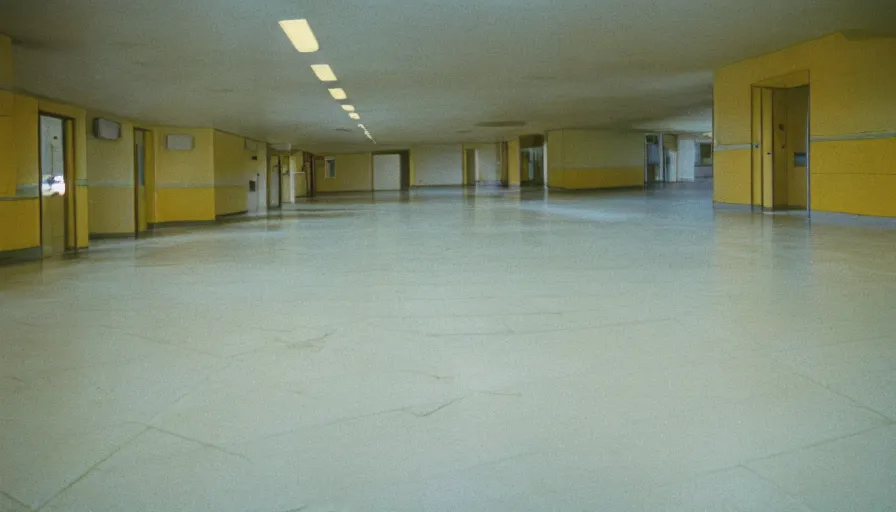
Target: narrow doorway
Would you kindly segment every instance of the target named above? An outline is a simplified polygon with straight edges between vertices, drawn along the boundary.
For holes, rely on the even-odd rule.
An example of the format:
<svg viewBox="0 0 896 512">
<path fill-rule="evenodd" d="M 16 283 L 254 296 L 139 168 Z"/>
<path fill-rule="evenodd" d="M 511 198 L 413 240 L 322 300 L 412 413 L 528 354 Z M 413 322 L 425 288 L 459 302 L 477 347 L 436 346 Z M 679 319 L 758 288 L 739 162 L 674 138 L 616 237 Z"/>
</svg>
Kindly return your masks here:
<svg viewBox="0 0 896 512">
<path fill-rule="evenodd" d="M 466 175 L 464 181 L 467 186 L 475 186 L 478 180 L 477 157 L 477 149 L 469 149 L 465 151 L 465 163 L 464 167 Z"/>
<path fill-rule="evenodd" d="M 41 225 L 41 244 L 43 257 L 51 257 L 76 249 L 76 226 L 74 196 L 75 192 L 74 163 L 72 152 L 73 123 L 71 119 L 42 114 L 39 116 L 40 138 Z"/>
<path fill-rule="evenodd" d="M 760 207 L 765 211 L 803 211 L 808 213 L 810 208 L 809 133 L 809 85 L 792 87 L 754 87 L 752 97 L 753 120 L 752 135 L 752 154 L 753 204 Z"/>
<path fill-rule="evenodd" d="M 278 155 L 272 155 L 269 157 L 268 174 L 268 178 L 267 182 L 268 186 L 268 206 L 272 208 L 280 208 L 280 184 L 281 182 L 280 159 Z"/>
<path fill-rule="evenodd" d="M 644 181 L 648 184 L 665 181 L 664 170 L 664 158 L 662 144 L 662 135 L 651 134 L 646 136 L 645 141 L 645 174 Z"/>
<path fill-rule="evenodd" d="M 135 237 L 138 237 L 148 229 L 147 210 L 148 199 L 147 182 L 148 151 L 150 134 L 147 130 L 135 128 L 134 133 L 134 151 L 135 157 L 134 180 L 134 203 Z"/>
</svg>

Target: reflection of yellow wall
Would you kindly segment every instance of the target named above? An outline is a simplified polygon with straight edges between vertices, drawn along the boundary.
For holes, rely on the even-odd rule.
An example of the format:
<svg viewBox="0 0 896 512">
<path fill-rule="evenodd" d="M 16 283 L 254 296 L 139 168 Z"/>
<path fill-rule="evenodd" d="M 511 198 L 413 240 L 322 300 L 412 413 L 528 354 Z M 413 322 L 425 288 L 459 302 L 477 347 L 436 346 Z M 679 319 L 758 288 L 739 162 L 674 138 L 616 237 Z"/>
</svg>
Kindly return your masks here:
<svg viewBox="0 0 896 512">
<path fill-rule="evenodd" d="M 361 154 L 335 155 L 335 178 L 326 178 L 326 166 L 315 170 L 315 178 L 316 190 L 320 192 L 370 191 L 373 186 L 372 175 L 371 154 L 366 152 Z"/>
<path fill-rule="evenodd" d="M 121 124 L 121 137 L 115 141 L 96 139 L 90 129 L 87 135 L 87 161 L 89 166 L 90 180 L 89 213 L 90 223 L 89 230 L 91 234 L 132 234 L 135 228 L 134 213 L 134 168 L 135 164 L 134 133 L 134 126 L 131 122 L 102 115 L 91 114 L 87 117 L 91 125 L 96 117 L 100 117 L 113 120 Z"/>
<path fill-rule="evenodd" d="M 896 90 L 892 86 L 896 79 L 896 38 L 848 38 L 842 34 L 836 34 L 716 69 L 714 89 L 714 135 L 716 148 L 714 199 L 718 202 L 750 204 L 752 182 L 750 150 L 744 147 L 751 142 L 751 85 L 782 86 L 794 87 L 808 79 L 810 87 L 810 199 L 813 210 L 875 215 L 896 216 L 896 173 L 892 161 L 885 158 L 896 150 L 890 149 L 896 142 L 891 132 L 896 126 Z M 867 137 L 877 137 L 874 145 L 855 138 L 857 134 Z M 732 152 L 746 153 L 744 158 L 724 154 Z M 864 150 L 875 151 L 872 155 L 865 154 Z"/>
<path fill-rule="evenodd" d="M 548 184 L 549 188 L 572 189 L 583 189 L 630 187 L 644 186 L 644 135 L 640 133 L 600 130 L 556 130 L 547 133 Z"/>
<path fill-rule="evenodd" d="M 213 130 L 206 128 L 193 129 L 160 127 L 153 130 L 155 169 L 155 223 L 190 221 L 210 221 L 215 219 L 215 188 L 213 138 Z M 188 151 L 175 151 L 167 149 L 167 138 L 168 134 L 185 134 L 194 136 L 194 148 Z"/>
</svg>

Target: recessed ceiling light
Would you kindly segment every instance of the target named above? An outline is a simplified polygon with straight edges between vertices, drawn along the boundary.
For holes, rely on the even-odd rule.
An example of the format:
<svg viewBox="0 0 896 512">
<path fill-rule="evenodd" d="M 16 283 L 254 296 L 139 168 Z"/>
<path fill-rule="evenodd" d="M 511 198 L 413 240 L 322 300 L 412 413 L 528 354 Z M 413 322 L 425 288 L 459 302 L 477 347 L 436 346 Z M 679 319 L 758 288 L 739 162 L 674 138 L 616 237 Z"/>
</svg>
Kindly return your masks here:
<svg viewBox="0 0 896 512">
<path fill-rule="evenodd" d="M 342 109 L 348 112 L 353 112 L 355 111 L 355 107 L 353 105 L 343 104 L 342 107 Z"/>
<path fill-rule="evenodd" d="M 315 65 L 311 65 L 311 67 L 316 76 L 322 81 L 325 82 L 337 81 L 337 78 L 332 69 L 329 65 L 323 64 L 317 64 Z"/>
<path fill-rule="evenodd" d="M 360 119 L 360 115 L 357 113 L 352 112 L 349 115 L 350 118 L 356 120 Z"/>
<path fill-rule="evenodd" d="M 329 91 L 332 97 L 337 100 L 345 100 L 347 97 L 347 95 L 343 88 L 330 88 Z"/>
<path fill-rule="evenodd" d="M 318 42 L 306 19 L 298 19 L 294 20 L 285 20 L 278 22 L 296 49 L 302 53 L 312 53 L 318 51 L 320 47 Z"/>
</svg>

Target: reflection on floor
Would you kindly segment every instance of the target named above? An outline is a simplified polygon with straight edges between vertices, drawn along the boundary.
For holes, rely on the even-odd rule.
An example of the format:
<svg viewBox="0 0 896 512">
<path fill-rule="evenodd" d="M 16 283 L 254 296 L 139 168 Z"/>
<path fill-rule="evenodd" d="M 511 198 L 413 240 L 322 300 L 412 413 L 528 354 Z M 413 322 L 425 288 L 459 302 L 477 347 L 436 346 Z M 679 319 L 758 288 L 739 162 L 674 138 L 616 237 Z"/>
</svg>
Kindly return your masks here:
<svg viewBox="0 0 896 512">
<path fill-rule="evenodd" d="M 405 511 L 683 510 L 800 511 L 890 510 L 896 500 L 896 251 L 896 230 L 808 223 L 801 217 L 713 211 L 706 187 L 670 187 L 647 192 L 569 193 L 440 190 L 316 199 L 263 218 L 206 229 L 168 230 L 148 240 L 98 243 L 81 259 L 0 268 L 0 509 L 57 511 L 200 510 L 265 512 L 374 510 Z"/>
</svg>

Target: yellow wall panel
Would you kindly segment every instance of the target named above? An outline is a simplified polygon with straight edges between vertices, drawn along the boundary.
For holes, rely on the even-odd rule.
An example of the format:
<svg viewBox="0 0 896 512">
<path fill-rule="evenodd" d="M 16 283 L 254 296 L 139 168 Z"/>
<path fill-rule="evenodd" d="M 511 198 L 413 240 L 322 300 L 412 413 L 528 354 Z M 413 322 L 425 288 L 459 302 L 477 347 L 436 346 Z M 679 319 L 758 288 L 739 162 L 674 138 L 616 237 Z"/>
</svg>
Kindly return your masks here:
<svg viewBox="0 0 896 512">
<path fill-rule="evenodd" d="M 521 180 L 520 153 L 520 143 L 519 138 L 513 138 L 508 143 L 508 184 L 511 186 L 519 185 Z"/>
<path fill-rule="evenodd" d="M 175 188 L 158 188 L 156 192 L 157 197 L 156 223 L 169 222 L 194 221 L 213 221 L 215 217 L 215 189 L 211 186 L 190 188 L 181 187 Z"/>
<path fill-rule="evenodd" d="M 885 174 L 896 175 L 896 137 L 884 139 L 853 140 L 815 142 L 811 143 L 811 171 L 813 175 L 820 174 Z"/>
<path fill-rule="evenodd" d="M 15 127 L 14 122 L 14 118 L 10 116 L 0 116 L 0 197 L 12 197 L 16 196 L 17 181 L 17 157 L 14 142 Z"/>
<path fill-rule="evenodd" d="M 40 247 L 40 206 L 39 199 L 29 199 L 0 201 L 0 248 L 0 252 Z"/>
<path fill-rule="evenodd" d="M 751 149 L 729 150 L 715 152 L 713 158 L 714 190 L 714 201 L 719 203 L 740 204 L 750 205 L 751 199 Z"/>
<path fill-rule="evenodd" d="M 13 116 L 14 100 L 14 95 L 11 91 L 5 90 L 0 90 L 0 116 Z"/>
<path fill-rule="evenodd" d="M 639 187 L 644 185 L 644 166 L 612 169 L 603 168 L 599 169 L 565 169 L 563 176 L 563 189 L 579 189 L 615 188 L 622 187 Z"/>
<path fill-rule="evenodd" d="M 215 186 L 215 215 L 225 215 L 246 212 L 248 197 L 247 187 L 236 185 L 238 186 Z"/>
<path fill-rule="evenodd" d="M 315 171 L 315 178 L 316 190 L 320 192 L 370 191 L 373 187 L 372 165 L 370 153 L 335 155 L 335 178 L 326 178 L 326 166 Z"/>
<path fill-rule="evenodd" d="M 876 216 L 896 217 L 896 174 L 821 174 L 817 176 L 813 174 L 810 185 L 812 206 L 814 210 Z"/>
<path fill-rule="evenodd" d="M 88 214 L 90 221 L 89 230 L 91 234 L 110 234 L 133 233 L 135 228 L 134 217 L 134 189 L 127 187 L 101 187 L 90 185 L 89 208 Z"/>
<path fill-rule="evenodd" d="M 39 179 L 39 126 L 38 103 L 36 99 L 17 94 L 14 97 L 13 113 L 14 123 L 14 143 L 17 162 L 17 186 L 30 187 L 35 195 L 39 193 L 38 183 Z"/>
<path fill-rule="evenodd" d="M 714 84 L 714 142 L 717 147 L 747 144 L 751 142 L 751 85 L 795 86 L 809 77 L 810 135 L 814 138 L 846 139 L 835 142 L 814 142 L 809 153 L 812 181 L 810 197 L 812 208 L 849 213 L 887 212 L 891 210 L 879 204 L 882 197 L 893 197 L 892 189 L 876 190 L 862 202 L 860 194 L 870 190 L 868 184 L 887 187 L 890 182 L 873 176 L 893 176 L 893 144 L 890 139 L 849 140 L 857 134 L 879 134 L 883 137 L 896 128 L 896 89 L 892 86 L 896 79 L 896 38 L 872 37 L 850 38 L 842 34 L 835 34 L 717 69 Z M 745 160 L 729 151 L 716 152 L 715 201 L 745 203 L 743 191 L 751 187 L 751 175 L 740 171 Z M 815 186 L 816 176 L 864 175 L 862 179 L 831 178 Z M 833 181 L 844 187 L 860 187 L 855 190 L 841 190 L 842 200 L 834 198 Z M 795 193 L 800 193 L 798 172 L 787 181 Z"/>
<path fill-rule="evenodd" d="M 247 211 L 248 207 L 248 182 L 256 177 L 258 162 L 251 159 L 256 154 L 246 150 L 246 138 L 218 131 L 214 131 L 214 181 L 216 188 L 216 196 L 215 211 L 216 215 L 224 215 Z M 264 159 L 259 160 L 263 165 Z"/>
<path fill-rule="evenodd" d="M 14 85 L 13 74 L 14 71 L 13 67 L 12 42 L 8 36 L 0 35 L 0 88 L 10 88 Z"/>
</svg>

